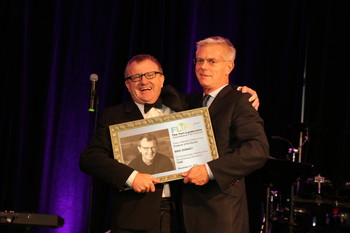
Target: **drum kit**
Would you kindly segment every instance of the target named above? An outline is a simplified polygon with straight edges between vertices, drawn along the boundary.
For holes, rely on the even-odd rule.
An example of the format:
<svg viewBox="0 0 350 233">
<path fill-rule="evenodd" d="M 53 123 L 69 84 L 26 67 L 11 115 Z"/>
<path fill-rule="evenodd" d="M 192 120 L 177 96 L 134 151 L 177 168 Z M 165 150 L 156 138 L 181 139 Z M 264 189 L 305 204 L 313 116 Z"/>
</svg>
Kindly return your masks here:
<svg viewBox="0 0 350 233">
<path fill-rule="evenodd" d="M 304 163 L 297 161 L 300 147 L 295 149 L 291 146 L 288 150 L 288 154 L 282 159 L 271 157 L 265 165 L 261 172 L 266 178 L 267 183 L 266 196 L 264 215 L 264 221 L 262 225 L 260 233 L 282 233 L 286 232 L 293 233 L 350 233 L 350 182 L 345 182 L 337 184 L 318 173 L 316 167 L 312 164 Z M 288 140 L 278 137 L 273 137 L 274 139 L 283 140 L 287 142 L 291 145 Z M 306 141 L 303 141 L 300 145 L 304 145 Z"/>
</svg>

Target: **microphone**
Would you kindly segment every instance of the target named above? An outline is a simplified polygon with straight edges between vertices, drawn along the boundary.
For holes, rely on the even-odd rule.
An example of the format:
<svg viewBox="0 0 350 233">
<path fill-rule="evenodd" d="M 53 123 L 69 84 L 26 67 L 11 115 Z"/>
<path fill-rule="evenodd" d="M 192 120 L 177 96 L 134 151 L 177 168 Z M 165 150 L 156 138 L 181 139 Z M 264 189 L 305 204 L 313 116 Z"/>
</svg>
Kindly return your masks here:
<svg viewBox="0 0 350 233">
<path fill-rule="evenodd" d="M 95 104 L 96 88 L 96 83 L 98 80 L 98 75 L 93 73 L 93 74 L 90 75 L 91 86 L 90 93 L 90 100 L 89 107 L 88 111 L 90 112 L 94 112 L 95 110 Z"/>
</svg>

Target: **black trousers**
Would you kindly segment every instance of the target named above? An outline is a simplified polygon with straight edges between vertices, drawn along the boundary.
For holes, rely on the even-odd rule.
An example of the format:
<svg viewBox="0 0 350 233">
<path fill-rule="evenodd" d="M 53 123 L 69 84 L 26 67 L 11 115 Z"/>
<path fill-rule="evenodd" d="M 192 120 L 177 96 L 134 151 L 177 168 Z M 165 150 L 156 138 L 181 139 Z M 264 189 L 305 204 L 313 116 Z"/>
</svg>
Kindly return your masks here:
<svg viewBox="0 0 350 233">
<path fill-rule="evenodd" d="M 152 228 L 147 230 L 139 230 L 121 229 L 117 229 L 119 230 L 115 233 L 177 233 L 179 232 L 178 227 L 178 223 L 175 211 L 174 204 L 171 199 L 172 198 L 162 198 L 160 209 L 160 215 L 159 224 L 158 224 Z"/>
</svg>

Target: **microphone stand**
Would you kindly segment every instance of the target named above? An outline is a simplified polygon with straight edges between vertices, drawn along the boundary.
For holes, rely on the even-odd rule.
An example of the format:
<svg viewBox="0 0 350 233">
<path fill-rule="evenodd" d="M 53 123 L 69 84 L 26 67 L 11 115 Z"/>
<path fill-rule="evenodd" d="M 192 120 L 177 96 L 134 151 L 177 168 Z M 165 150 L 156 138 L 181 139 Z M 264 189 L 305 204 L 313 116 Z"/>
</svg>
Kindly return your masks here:
<svg viewBox="0 0 350 233">
<path fill-rule="evenodd" d="M 95 189 L 94 187 L 96 182 L 94 177 L 92 177 L 92 179 L 90 191 L 90 200 L 89 202 L 90 206 L 89 210 L 88 227 L 88 233 L 91 233 L 92 219 L 93 219 L 94 207 L 93 202 L 94 204 Z M 94 111 L 90 111 L 92 110 L 90 108 L 89 111 L 91 114 L 94 114 L 93 131 L 93 135 L 95 135 L 97 130 L 98 117 L 99 107 L 99 99 L 97 95 L 95 97 L 95 106 Z"/>
</svg>

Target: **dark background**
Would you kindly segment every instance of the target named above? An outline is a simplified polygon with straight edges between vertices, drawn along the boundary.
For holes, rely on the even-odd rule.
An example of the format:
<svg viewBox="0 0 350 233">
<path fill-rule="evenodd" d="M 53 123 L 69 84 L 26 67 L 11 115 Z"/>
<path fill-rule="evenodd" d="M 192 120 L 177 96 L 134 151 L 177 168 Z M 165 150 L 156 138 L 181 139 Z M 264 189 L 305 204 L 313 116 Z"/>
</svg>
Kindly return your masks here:
<svg viewBox="0 0 350 233">
<path fill-rule="evenodd" d="M 91 178 L 80 171 L 78 165 L 79 156 L 92 134 L 95 115 L 88 112 L 90 82 L 89 77 L 92 72 L 100 76 L 97 84 L 100 108 L 117 104 L 129 97 L 123 83 L 123 71 L 128 59 L 135 54 L 148 53 L 158 58 L 163 66 L 167 83 L 186 93 L 199 90 L 192 61 L 195 51 L 195 42 L 209 36 L 219 35 L 229 38 L 237 49 L 236 66 L 231 76 L 232 83 L 249 86 L 258 92 L 261 103 L 259 111 L 265 122 L 266 132 L 271 142 L 271 155 L 278 158 L 284 158 L 290 146 L 286 140 L 296 147 L 300 145 L 300 132 L 309 134 L 310 140 L 303 146 L 301 161 L 316 165 L 318 173 L 327 178 L 337 187 L 350 179 L 349 165 L 350 121 L 349 35 L 350 17 L 348 0 L 288 0 L 284 1 L 192 0 L 143 1 L 139 0 L 53 0 L 49 1 L 31 0 L 0 0 L 0 51 L 1 77 L 0 134 L 1 138 L 0 183 L 0 211 L 8 210 L 61 215 L 65 220 L 64 227 L 44 232 L 77 233 L 87 233 Z M 271 138 L 277 135 L 285 140 Z"/>
</svg>

